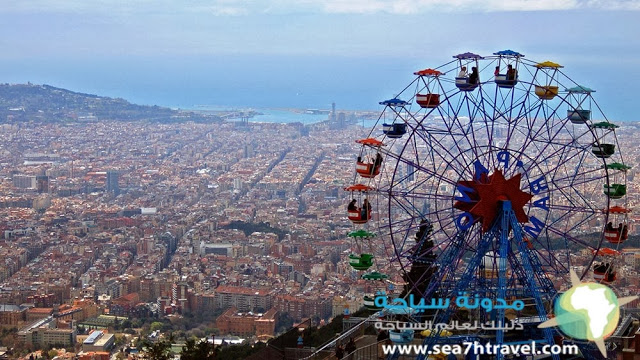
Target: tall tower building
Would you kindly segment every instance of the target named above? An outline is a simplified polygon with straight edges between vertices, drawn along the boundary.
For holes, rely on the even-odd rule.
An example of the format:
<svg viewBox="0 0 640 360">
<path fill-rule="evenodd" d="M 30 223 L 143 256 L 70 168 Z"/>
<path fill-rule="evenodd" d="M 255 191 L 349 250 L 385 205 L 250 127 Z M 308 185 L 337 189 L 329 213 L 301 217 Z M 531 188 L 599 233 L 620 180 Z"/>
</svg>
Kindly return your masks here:
<svg viewBox="0 0 640 360">
<path fill-rule="evenodd" d="M 342 112 L 337 115 L 337 125 L 338 129 L 344 129 L 345 127 L 346 116 L 344 112 Z"/>
<path fill-rule="evenodd" d="M 330 120 L 332 123 L 336 121 L 336 105 L 334 101 L 332 104 L 332 111 L 330 116 Z"/>
<path fill-rule="evenodd" d="M 36 176 L 37 190 L 38 193 L 48 193 L 49 191 L 49 177 L 45 175 L 38 175 L 40 176 Z"/>
<path fill-rule="evenodd" d="M 407 175 L 406 177 L 407 181 L 411 182 L 414 181 L 414 176 L 415 170 L 414 166 L 410 163 L 407 163 L 406 171 Z"/>
<path fill-rule="evenodd" d="M 245 144 L 244 149 L 244 158 L 253 158 L 255 155 L 254 147 L 252 142 L 249 142 Z"/>
<path fill-rule="evenodd" d="M 117 171 L 107 171 L 106 186 L 106 191 L 114 193 L 116 196 L 120 194 L 119 184 L 118 183 L 119 175 Z"/>
</svg>

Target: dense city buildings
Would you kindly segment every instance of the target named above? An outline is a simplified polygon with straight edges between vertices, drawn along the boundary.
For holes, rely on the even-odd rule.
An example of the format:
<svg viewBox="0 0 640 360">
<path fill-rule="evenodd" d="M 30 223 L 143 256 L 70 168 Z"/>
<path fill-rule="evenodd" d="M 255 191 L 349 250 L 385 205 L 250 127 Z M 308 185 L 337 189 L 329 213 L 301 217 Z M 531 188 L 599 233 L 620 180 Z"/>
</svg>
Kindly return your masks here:
<svg viewBox="0 0 640 360">
<path fill-rule="evenodd" d="M 353 312 L 362 306 L 362 295 L 372 291 L 372 284 L 361 279 L 345 260 L 355 243 L 345 235 L 354 229 L 346 214 L 348 195 L 342 189 L 354 182 L 353 166 L 360 148 L 353 140 L 367 136 L 368 130 L 348 123 L 344 114 L 336 117 L 341 125 L 322 123 L 313 125 L 241 122 L 173 123 L 79 121 L 59 123 L 26 122 L 0 125 L 0 197 L 0 326 L 19 329 L 16 339 L 29 347 L 76 344 L 77 326 L 105 329 L 123 319 L 168 318 L 216 313 L 217 334 L 266 339 L 275 336 L 278 316 L 286 314 L 295 321 L 312 318 L 317 323 L 342 313 L 345 308 Z M 637 293 L 639 288 L 640 250 L 628 247 L 622 251 L 625 265 L 617 285 L 621 292 Z M 640 162 L 638 142 L 639 126 L 624 122 L 618 133 L 630 162 Z M 114 337 L 97 330 L 82 342 L 84 353 L 110 351 Z M 628 170 L 628 207 L 635 208 L 640 200 L 640 187 L 634 180 L 637 169 Z M 592 254 L 586 250 L 574 253 L 577 268 L 591 261 Z M 636 235 L 637 214 L 630 214 L 630 235 Z M 564 280 L 551 278 L 559 288 Z M 398 275 L 390 281 L 402 282 Z"/>
<path fill-rule="evenodd" d="M 275 334 L 275 326 L 277 311 L 273 308 L 265 313 L 256 313 L 250 312 L 246 313 L 238 312 L 237 308 L 232 306 L 216 319 L 216 326 L 222 333 L 246 336 L 255 336 L 260 339 L 271 339 Z"/>
</svg>

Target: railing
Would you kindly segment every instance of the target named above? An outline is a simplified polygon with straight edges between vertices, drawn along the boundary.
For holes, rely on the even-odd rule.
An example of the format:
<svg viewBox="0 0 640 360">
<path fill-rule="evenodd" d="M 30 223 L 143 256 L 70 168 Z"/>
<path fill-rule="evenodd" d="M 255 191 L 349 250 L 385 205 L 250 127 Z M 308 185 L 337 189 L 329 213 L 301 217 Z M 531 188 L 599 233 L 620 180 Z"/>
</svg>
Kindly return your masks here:
<svg viewBox="0 0 640 360">
<path fill-rule="evenodd" d="M 617 328 L 611 336 L 612 337 L 619 338 L 623 338 L 623 336 L 629 329 L 632 324 L 634 318 L 630 315 L 626 315 L 623 319 L 619 324 Z M 634 337 L 635 335 L 636 334 L 632 334 L 627 337 Z"/>
<path fill-rule="evenodd" d="M 348 330 L 356 326 L 360 326 L 364 323 L 374 323 L 377 319 L 377 317 L 371 317 L 367 318 L 361 317 L 350 317 L 347 319 L 343 318 L 343 332 Z"/>
<path fill-rule="evenodd" d="M 333 355 L 331 355 L 328 357 L 322 357 L 318 358 L 316 355 L 324 352 L 335 347 L 336 343 L 349 338 L 357 333 L 362 334 L 364 333 L 364 328 L 374 321 L 378 317 L 374 314 L 366 318 L 357 318 L 360 322 L 355 324 L 335 337 L 333 339 L 317 348 L 311 355 L 300 359 L 301 360 L 311 360 L 326 359 Z"/>
<path fill-rule="evenodd" d="M 378 343 L 373 343 L 363 347 L 357 348 L 352 354 L 348 354 L 343 358 L 346 360 L 369 360 L 382 359 L 383 354 L 378 352 Z M 382 340 L 381 343 L 385 343 Z"/>
<path fill-rule="evenodd" d="M 330 359 L 334 352 L 329 351 L 324 351 L 317 354 L 315 348 L 284 348 L 284 359 L 305 359 L 310 357 L 315 360 L 324 359 Z M 317 355 L 313 358 L 313 353 Z"/>
<path fill-rule="evenodd" d="M 345 360 L 369 360 L 386 359 L 383 354 L 381 348 L 379 349 L 378 345 L 386 341 L 380 341 L 358 348 L 353 352 L 349 354 L 345 354 L 342 359 Z M 335 351 L 332 351 L 331 353 L 322 357 L 318 357 L 312 359 L 316 360 L 331 360 L 335 359 Z"/>
</svg>

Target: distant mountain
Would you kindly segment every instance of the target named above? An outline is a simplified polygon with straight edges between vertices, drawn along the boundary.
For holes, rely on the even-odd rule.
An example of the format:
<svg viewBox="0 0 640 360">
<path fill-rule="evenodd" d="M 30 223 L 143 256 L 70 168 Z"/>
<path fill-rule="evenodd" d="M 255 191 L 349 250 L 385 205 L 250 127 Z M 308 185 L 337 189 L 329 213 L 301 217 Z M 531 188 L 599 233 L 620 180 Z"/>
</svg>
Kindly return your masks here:
<svg viewBox="0 0 640 360">
<path fill-rule="evenodd" d="M 134 121 L 177 122 L 188 121 L 205 122 L 220 121 L 220 117 L 176 110 L 157 106 L 146 106 L 133 104 L 123 99 L 117 98 L 101 97 L 96 95 L 80 93 L 47 85 L 21 84 L 6 84 L 0 84 L 0 123 L 15 123 L 31 121 L 52 122 L 85 121 L 85 122 L 110 120 L 115 121 Z"/>
</svg>

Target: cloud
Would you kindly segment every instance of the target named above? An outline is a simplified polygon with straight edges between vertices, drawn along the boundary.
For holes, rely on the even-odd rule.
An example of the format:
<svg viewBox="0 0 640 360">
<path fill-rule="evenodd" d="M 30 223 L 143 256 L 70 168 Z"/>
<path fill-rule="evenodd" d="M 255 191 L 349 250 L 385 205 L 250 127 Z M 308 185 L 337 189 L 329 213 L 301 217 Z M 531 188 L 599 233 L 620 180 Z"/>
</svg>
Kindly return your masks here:
<svg viewBox="0 0 640 360">
<path fill-rule="evenodd" d="M 585 6 L 591 8 L 607 10 L 631 10 L 635 11 L 640 10 L 640 1 L 636 0 L 587 0 L 585 2 Z"/>
<path fill-rule="evenodd" d="M 507 1 L 501 0 L 417 0 L 413 1 L 401 0 L 386 1 L 382 0 L 329 0 L 323 2 L 322 11 L 330 13 L 372 13 L 383 12 L 393 14 L 424 14 L 432 12 L 445 12 L 449 13 L 462 12 L 492 12 L 515 11 L 542 11 L 578 9 L 588 7 L 603 7 L 609 3 L 598 0 L 592 0 L 588 2 L 577 0 L 511 0 Z M 640 1 L 627 1 L 626 7 L 632 7 L 631 3 L 640 3 Z"/>
<path fill-rule="evenodd" d="M 237 16 L 244 15 L 248 14 L 248 9 L 240 7 L 230 6 L 213 6 L 210 8 L 211 14 L 212 14 L 216 16 Z"/>
<path fill-rule="evenodd" d="M 373 13 L 406 14 L 427 14 L 435 12 L 443 13 L 470 12 L 496 12 L 517 11 L 521 12 L 538 11 L 552 11 L 586 9 L 611 10 L 640 10 L 640 0 L 412 0 L 325 0 L 320 2 L 313 0 L 278 0 L 270 2 L 277 4 L 280 9 L 287 8 L 291 10 L 341 14 L 369 14 Z"/>
<path fill-rule="evenodd" d="M 578 0 L 514 0 L 508 1 L 494 0 L 490 0 L 486 2 L 487 7 L 486 11 L 542 11 L 565 10 L 577 9 L 581 7 L 581 5 Z"/>
<path fill-rule="evenodd" d="M 364 14 L 383 13 L 403 15 L 408 14 L 426 14 L 436 12 L 454 13 L 459 12 L 552 11 L 582 9 L 613 10 L 640 10 L 640 0 L 412 0 L 281 0 L 186 0 L 180 1 L 168 0 L 4 0 L 0 13 L 15 12 L 60 12 L 112 14 L 181 13 L 202 12 L 218 16 L 232 16 L 252 14 L 279 14 L 296 13 L 319 14 Z"/>
</svg>

